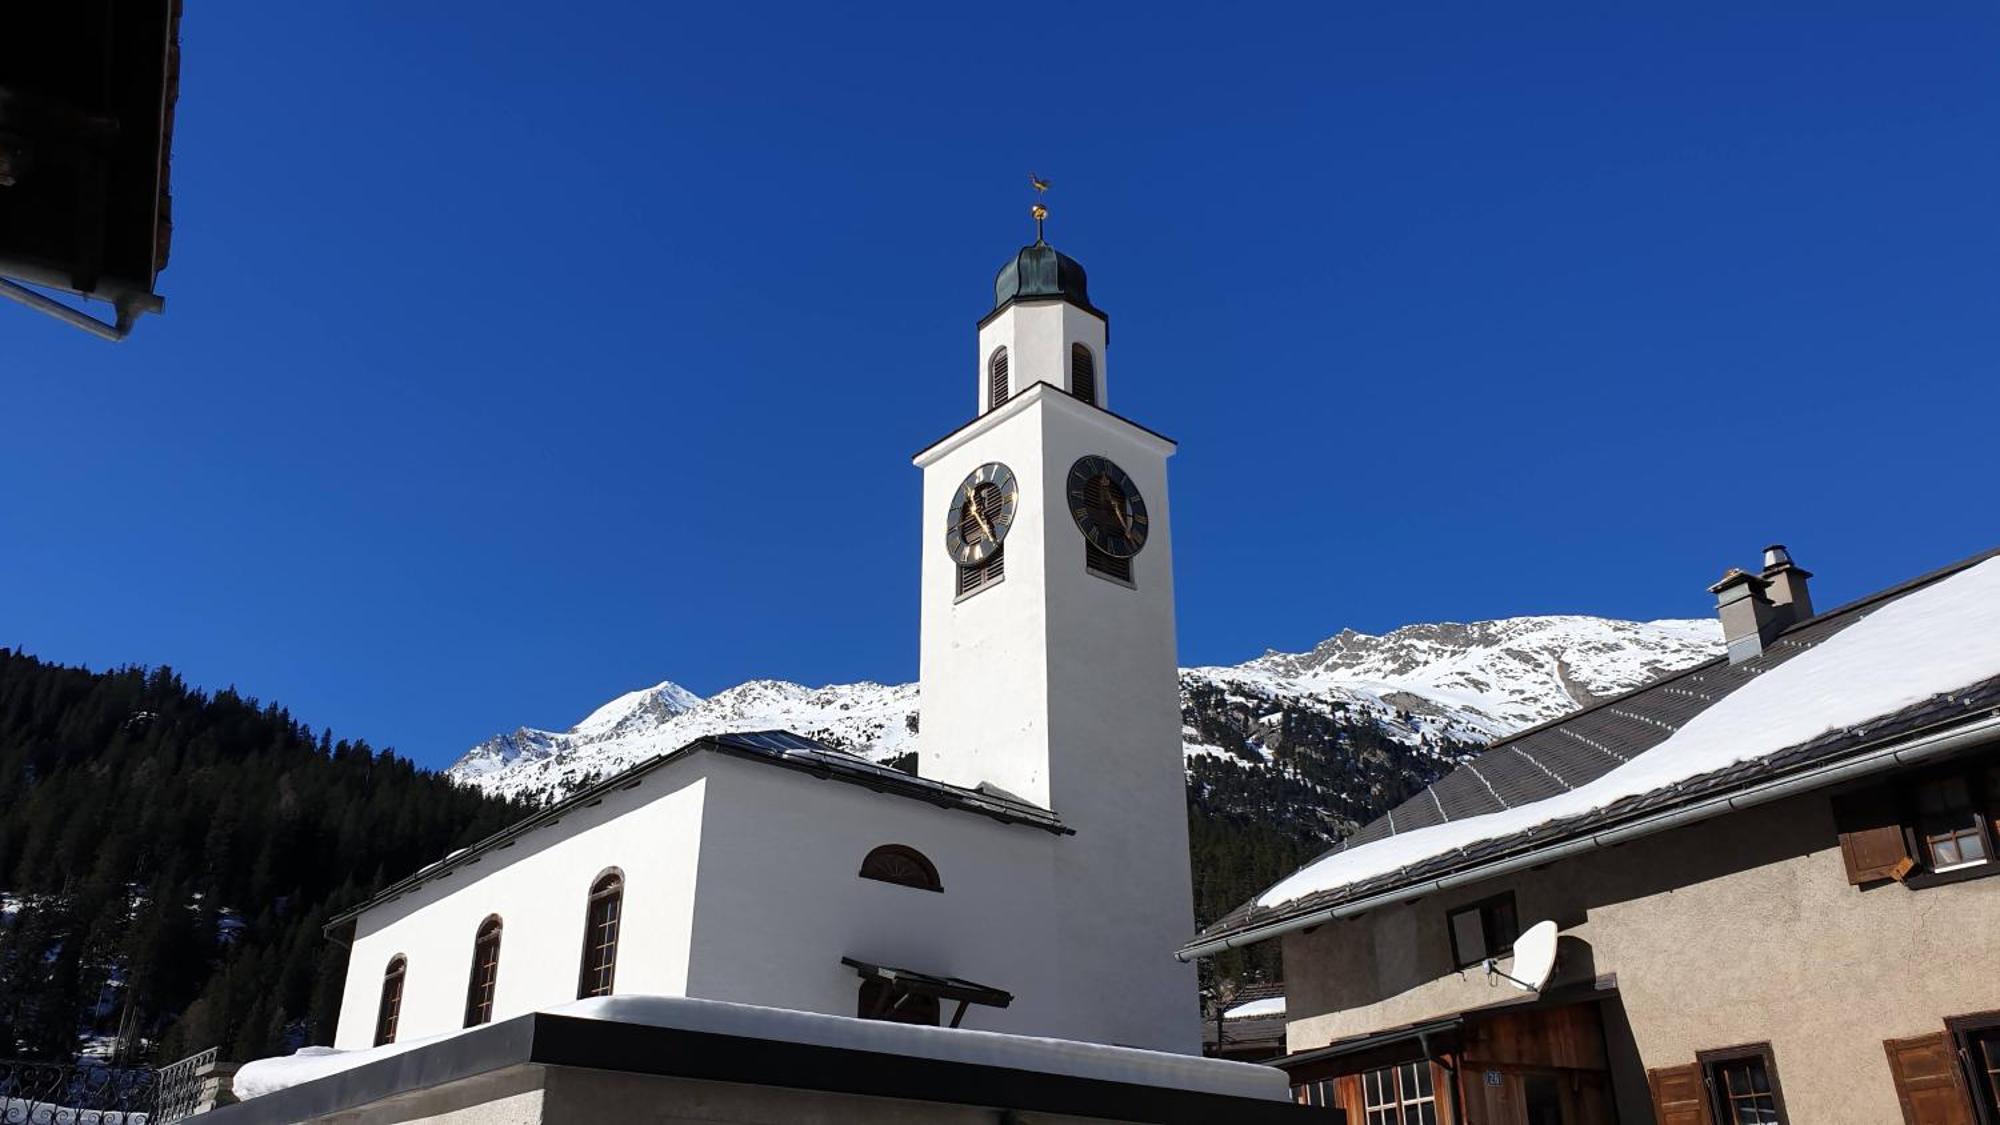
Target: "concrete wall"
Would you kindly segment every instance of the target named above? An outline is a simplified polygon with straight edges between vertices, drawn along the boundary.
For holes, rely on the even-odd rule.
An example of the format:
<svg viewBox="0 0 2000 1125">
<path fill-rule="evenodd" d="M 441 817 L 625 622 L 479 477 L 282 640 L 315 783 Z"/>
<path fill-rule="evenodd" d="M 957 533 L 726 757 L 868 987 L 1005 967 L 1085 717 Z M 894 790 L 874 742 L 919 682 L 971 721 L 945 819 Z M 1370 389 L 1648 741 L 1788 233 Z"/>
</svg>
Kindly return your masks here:
<svg viewBox="0 0 2000 1125">
<path fill-rule="evenodd" d="M 312 1119 L 322 1125 L 536 1125 L 583 1122 L 631 1122 L 651 1125 L 993 1125 L 1002 1115 L 986 1107 L 572 1068 L 524 1065 L 382 1100 L 373 1104 Z M 1110 1125 L 1113 1119 L 1038 1112 L 1020 1117 L 1037 1125 Z"/>
<path fill-rule="evenodd" d="M 1512 889 L 1522 925 L 1554 918 L 1563 932 L 1556 985 L 1615 973 L 1621 1004 L 1607 1006 L 1607 1030 L 1621 1117 L 1628 1125 L 1651 1120 L 1643 1069 L 1693 1063 L 1698 1050 L 1769 1040 L 1792 1121 L 1819 1125 L 1870 1125 L 1901 1120 L 1882 1041 L 1938 1031 L 1945 1016 L 2000 1008 L 2000 878 L 1912 890 L 1893 883 L 1864 889 L 1848 885 L 1827 797 L 1808 795 L 1347 920 L 1284 938 L 1290 1049 L 1296 1052 L 1340 1038 L 1495 1002 L 1513 993 L 1493 989 L 1478 971 L 1453 972 L 1444 920 L 1448 909 Z"/>
<path fill-rule="evenodd" d="M 461 1029 L 476 931 L 487 915 L 500 914 L 503 929 L 493 1017 L 497 1020 L 576 999 L 589 886 L 603 869 L 617 865 L 625 875 L 624 911 L 615 986 L 622 993 L 684 996 L 707 763 L 706 756 L 653 773 L 638 788 L 611 793 L 595 808 L 575 810 L 562 825 L 530 832 L 509 848 L 490 853 L 475 864 L 364 914 L 357 923 L 334 1044 L 342 1049 L 372 1046 L 383 974 L 391 958 L 401 953 L 407 961 L 398 1041 Z"/>
</svg>

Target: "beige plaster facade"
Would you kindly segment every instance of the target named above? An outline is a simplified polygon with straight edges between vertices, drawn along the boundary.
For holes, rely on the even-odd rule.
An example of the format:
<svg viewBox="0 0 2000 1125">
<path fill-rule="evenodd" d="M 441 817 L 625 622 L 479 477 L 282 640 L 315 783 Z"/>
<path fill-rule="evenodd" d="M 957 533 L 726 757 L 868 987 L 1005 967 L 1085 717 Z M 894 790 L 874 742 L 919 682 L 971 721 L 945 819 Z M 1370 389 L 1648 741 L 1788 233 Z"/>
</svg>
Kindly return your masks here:
<svg viewBox="0 0 2000 1125">
<path fill-rule="evenodd" d="M 1304 1051 L 1339 1039 L 1488 1005 L 1522 995 L 1503 983 L 1496 989 L 1480 971 L 1455 972 L 1445 924 L 1446 910 L 1508 890 L 1514 892 L 1520 925 L 1553 918 L 1563 933 L 1554 987 L 1615 977 L 1617 998 L 1602 1006 L 1620 1118 L 1627 1125 L 1653 1120 L 1644 1070 L 1693 1063 L 1698 1050 L 1769 1041 L 1791 1120 L 1798 1125 L 1881 1125 L 1902 1120 L 1882 1042 L 1938 1031 L 1945 1017 L 2000 1008 L 2000 879 L 1987 878 L 1914 890 L 1891 882 L 1857 889 L 1846 878 L 1828 795 L 1809 794 L 1285 936 L 1289 1050 Z"/>
</svg>

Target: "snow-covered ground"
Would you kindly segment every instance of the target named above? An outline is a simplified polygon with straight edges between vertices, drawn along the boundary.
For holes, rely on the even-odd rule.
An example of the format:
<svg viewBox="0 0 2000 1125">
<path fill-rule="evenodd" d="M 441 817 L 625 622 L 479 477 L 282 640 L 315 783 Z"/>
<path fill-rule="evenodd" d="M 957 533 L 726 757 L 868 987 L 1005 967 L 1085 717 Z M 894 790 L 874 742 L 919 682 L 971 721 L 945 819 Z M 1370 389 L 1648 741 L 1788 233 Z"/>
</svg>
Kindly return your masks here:
<svg viewBox="0 0 2000 1125">
<path fill-rule="evenodd" d="M 1265 1100 L 1288 1100 L 1289 1081 L 1282 1071 L 1258 1065 L 1106 1045 L 957 1028 L 905 1024 L 685 997 L 619 996 L 576 1001 L 549 1009 L 552 1014 L 711 1033 L 720 1035 L 877 1052 L 905 1057 L 980 1064 L 1027 1071 Z M 466 1033 L 462 1031 L 362 1050 L 305 1047 L 293 1055 L 245 1063 L 234 1077 L 234 1093 L 243 1100 L 261 1096 Z"/>
<path fill-rule="evenodd" d="M 2000 675 L 2000 559 L 1992 560 L 1884 605 L 1817 646 L 1765 672 L 1698 715 L 1663 742 L 1594 781 L 1547 799 L 1494 813 L 1430 826 L 1322 857 L 1264 892 L 1257 903 L 1269 907 L 1380 876 L 1479 842 L 1509 836 L 1553 820 L 1579 815 L 1744 761 L 1758 758 Z"/>
<path fill-rule="evenodd" d="M 1626 690 L 1720 652 L 1720 628 L 1714 619 L 1633 622 L 1581 616 L 1547 616 L 1407 626 L 1379 636 L 1345 631 L 1303 653 L 1269 653 L 1240 665 L 1184 668 L 1182 688 L 1217 687 L 1267 718 L 1290 706 L 1375 720 L 1393 738 L 1421 748 L 1443 739 L 1479 743 L 1556 717 L 1588 702 Z M 447 771 L 461 781 L 507 796 L 554 797 L 709 734 L 785 728 L 882 762 L 917 749 L 918 694 L 916 685 L 850 684 L 812 688 L 783 681 L 755 680 L 703 699 L 670 681 L 618 696 L 563 732 L 524 727 L 474 746 Z M 1190 737 L 1183 749 L 1190 755 L 1235 753 Z"/>
</svg>

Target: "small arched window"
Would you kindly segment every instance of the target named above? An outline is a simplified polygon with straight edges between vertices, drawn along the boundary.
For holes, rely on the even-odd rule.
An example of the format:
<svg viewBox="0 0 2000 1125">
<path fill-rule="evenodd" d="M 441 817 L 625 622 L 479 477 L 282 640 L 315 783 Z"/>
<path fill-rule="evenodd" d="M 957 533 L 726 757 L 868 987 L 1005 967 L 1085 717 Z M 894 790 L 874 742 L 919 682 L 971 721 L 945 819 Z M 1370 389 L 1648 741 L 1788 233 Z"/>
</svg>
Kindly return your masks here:
<svg viewBox="0 0 2000 1125">
<path fill-rule="evenodd" d="M 1009 361 L 1008 350 L 1003 346 L 995 351 L 989 363 L 989 409 L 997 408 L 1009 399 Z"/>
<path fill-rule="evenodd" d="M 612 994 L 618 942 L 622 916 L 623 874 L 614 868 L 603 873 L 593 884 L 589 893 L 580 975 L 577 995 L 579 999 Z"/>
<path fill-rule="evenodd" d="M 464 1027 L 471 1027 L 487 1023 L 492 1019 L 501 939 L 502 923 L 498 915 L 492 915 L 483 921 L 476 932 L 465 1012 Z"/>
<path fill-rule="evenodd" d="M 1079 343 L 1072 345 L 1070 386 L 1073 397 L 1092 405 L 1097 405 L 1097 390 L 1094 357 L 1086 345 Z"/>
<path fill-rule="evenodd" d="M 407 963 L 405 957 L 399 954 L 391 958 L 386 968 L 381 991 L 374 1042 L 376 1046 L 392 1043 L 395 1039 L 402 1000 Z"/>
<path fill-rule="evenodd" d="M 904 845 L 890 844 L 877 847 L 865 857 L 859 873 L 860 877 L 926 890 L 942 892 L 942 885 L 936 868 L 921 852 Z"/>
</svg>

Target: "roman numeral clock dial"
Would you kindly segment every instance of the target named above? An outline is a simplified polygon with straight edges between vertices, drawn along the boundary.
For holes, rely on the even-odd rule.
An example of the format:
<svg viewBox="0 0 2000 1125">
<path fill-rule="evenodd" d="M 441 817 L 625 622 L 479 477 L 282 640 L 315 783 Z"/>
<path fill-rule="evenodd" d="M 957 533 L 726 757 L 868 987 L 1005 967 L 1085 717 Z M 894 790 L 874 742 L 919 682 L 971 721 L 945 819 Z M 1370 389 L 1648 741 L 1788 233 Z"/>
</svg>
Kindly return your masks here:
<svg viewBox="0 0 2000 1125">
<path fill-rule="evenodd" d="M 979 566 L 988 561 L 999 549 L 1015 517 L 1019 496 L 1018 483 L 1012 471 L 1003 464 L 991 462 L 974 469 L 954 491 L 946 525 L 946 549 L 959 566 Z"/>
<path fill-rule="evenodd" d="M 1132 558 L 1145 546 L 1150 523 L 1145 503 L 1135 483 L 1118 465 L 1103 457 L 1091 455 L 1076 460 L 1069 473 L 1067 483 L 1067 501 L 1076 525 L 1093 547 L 1106 554 L 1118 558 Z"/>
</svg>

